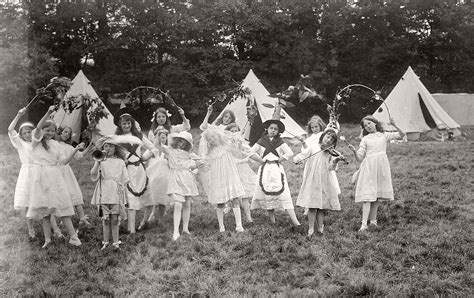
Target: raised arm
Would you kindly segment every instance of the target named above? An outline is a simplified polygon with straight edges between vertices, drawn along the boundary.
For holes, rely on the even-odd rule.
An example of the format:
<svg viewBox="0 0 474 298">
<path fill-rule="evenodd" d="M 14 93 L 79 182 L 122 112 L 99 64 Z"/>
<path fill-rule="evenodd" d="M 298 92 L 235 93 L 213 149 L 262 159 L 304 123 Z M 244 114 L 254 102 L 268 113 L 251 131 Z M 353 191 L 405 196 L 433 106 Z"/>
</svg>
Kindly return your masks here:
<svg viewBox="0 0 474 298">
<path fill-rule="evenodd" d="M 180 115 L 182 119 L 183 123 L 182 122 L 182 127 L 185 131 L 189 131 L 191 128 L 189 119 L 186 118 L 184 110 L 180 107 L 178 107 L 178 112 Z"/>
<path fill-rule="evenodd" d="M 366 146 L 365 139 L 362 139 L 361 143 L 360 144 L 359 149 L 356 149 L 352 144 L 348 144 L 348 148 L 352 151 L 357 161 L 361 162 L 365 157 L 366 150 Z"/>
<path fill-rule="evenodd" d="M 202 123 L 199 128 L 202 130 L 206 130 L 207 129 L 209 125 L 208 120 L 209 122 L 209 118 L 212 113 L 213 109 L 213 107 L 211 104 L 208 108 L 206 115 Z"/>
<path fill-rule="evenodd" d="M 76 154 L 79 150 L 81 150 L 85 148 L 85 143 L 80 143 L 72 150 L 66 156 L 62 161 L 63 164 L 68 164 Z"/>
<path fill-rule="evenodd" d="M 48 110 L 41 120 L 39 122 L 35 131 L 35 138 L 39 139 L 41 136 L 41 129 L 45 123 L 50 117 L 50 116 L 56 108 L 53 104 L 52 106 L 49 107 Z"/>
<path fill-rule="evenodd" d="M 26 112 L 26 108 L 23 108 L 19 110 L 17 114 L 12 121 L 8 127 L 8 132 L 12 134 L 15 132 L 15 127 L 17 124 L 19 120 Z"/>
<path fill-rule="evenodd" d="M 398 133 L 399 133 L 401 138 L 403 138 L 404 137 L 406 133 L 399 127 L 396 124 L 394 118 L 390 118 L 390 124 L 397 129 Z"/>
</svg>

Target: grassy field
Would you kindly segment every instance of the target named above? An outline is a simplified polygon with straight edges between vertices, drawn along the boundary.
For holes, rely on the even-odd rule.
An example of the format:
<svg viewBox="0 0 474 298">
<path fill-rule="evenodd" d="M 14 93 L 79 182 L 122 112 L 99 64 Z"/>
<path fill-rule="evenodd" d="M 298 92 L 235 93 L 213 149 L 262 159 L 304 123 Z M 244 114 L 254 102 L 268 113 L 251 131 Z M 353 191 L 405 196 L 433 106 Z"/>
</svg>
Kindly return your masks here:
<svg viewBox="0 0 474 298">
<path fill-rule="evenodd" d="M 470 296 L 474 291 L 473 275 L 474 265 L 474 203 L 473 199 L 474 179 L 474 139 L 451 143 L 427 142 L 390 145 L 388 151 L 391 167 L 396 201 L 382 205 L 379 214 L 379 226 L 363 233 L 356 232 L 360 226 L 361 206 L 354 203 L 350 178 L 357 166 L 355 162 L 341 167 L 338 174 L 342 192 L 341 201 L 342 211 L 328 213 L 325 222 L 326 227 L 324 235 L 318 235 L 309 240 L 305 237 L 308 223 L 300 208 L 296 212 L 303 225 L 301 229 L 292 228 L 289 218 L 284 212 L 277 213 L 277 226 L 269 226 L 264 212 L 255 211 L 253 224 L 244 223 L 245 233 L 237 234 L 232 231 L 234 226 L 232 212 L 226 215 L 227 232 L 220 234 L 215 213 L 211 206 L 198 197 L 193 204 L 190 227 L 193 235 L 181 237 L 177 242 L 171 241 L 172 213 L 168 212 L 163 223 L 153 223 L 149 229 L 136 235 L 122 235 L 122 251 L 100 251 L 102 233 L 96 210 L 88 205 L 94 186 L 88 174 L 93 161 L 72 163 L 73 168 L 82 187 L 86 203 L 86 212 L 91 216 L 93 226 L 79 234 L 84 246 L 77 248 L 69 245 L 63 240 L 57 240 L 47 249 L 40 249 L 43 242 L 40 223 L 36 223 L 37 240 L 29 242 L 24 216 L 12 208 L 14 187 L 19 169 L 19 160 L 7 137 L 0 136 L 1 164 L 0 199 L 0 295 L 141 295 L 172 294 L 221 296 L 228 295 L 373 295 Z M 292 193 L 295 200 L 300 185 L 303 166 L 286 163 Z M 346 137 L 357 134 L 356 127 L 343 127 Z M 339 145 L 341 151 L 348 152 L 344 145 Z"/>
</svg>

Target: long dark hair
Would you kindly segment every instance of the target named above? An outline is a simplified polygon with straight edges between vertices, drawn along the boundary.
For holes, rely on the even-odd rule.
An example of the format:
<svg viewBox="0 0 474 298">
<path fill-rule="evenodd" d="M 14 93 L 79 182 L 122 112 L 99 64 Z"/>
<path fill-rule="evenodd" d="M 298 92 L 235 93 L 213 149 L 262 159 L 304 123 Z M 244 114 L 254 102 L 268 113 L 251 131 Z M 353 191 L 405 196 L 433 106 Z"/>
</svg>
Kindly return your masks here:
<svg viewBox="0 0 474 298">
<path fill-rule="evenodd" d="M 114 156 L 120 159 L 125 160 L 126 160 L 126 153 L 124 148 L 119 145 L 114 144 L 110 143 L 107 144 L 112 145 L 114 145 L 115 148 L 113 157 Z M 105 143 L 104 143 L 101 148 L 103 151 Z"/>
<path fill-rule="evenodd" d="M 46 120 L 46 121 L 41 128 L 42 130 L 48 127 L 53 126 L 56 131 L 56 125 L 54 121 L 50 120 Z M 49 150 L 49 146 L 46 139 L 45 140 L 44 135 L 41 140 L 42 145 L 47 151 Z"/>
<path fill-rule="evenodd" d="M 333 143 L 330 145 L 334 148 L 336 147 L 338 138 L 337 139 L 337 135 L 335 131 L 331 129 L 327 129 L 329 130 L 324 131 L 321 135 L 319 139 L 319 144 L 322 144 L 322 142 L 325 136 L 329 134 L 330 135 L 333 137 Z"/>
<path fill-rule="evenodd" d="M 131 133 L 132 135 L 137 137 L 141 140 L 143 136 L 143 135 L 137 128 L 135 123 L 135 119 L 130 115 L 128 114 L 124 114 L 120 117 L 119 121 L 119 125 L 117 127 L 115 134 L 118 135 L 123 135 L 124 133 L 122 129 L 121 124 L 124 121 L 130 121 L 131 123 Z"/>
<path fill-rule="evenodd" d="M 72 141 L 72 128 L 67 126 L 59 126 L 57 129 L 56 133 L 57 137 L 57 141 L 66 143 L 67 144 L 71 145 Z M 62 132 L 67 128 L 69 128 L 71 131 L 69 138 L 67 140 L 63 141 L 61 137 Z"/>
<path fill-rule="evenodd" d="M 364 127 L 364 121 L 370 121 L 374 123 L 375 123 L 376 131 L 380 132 L 384 132 L 384 131 L 381 124 L 376 118 L 371 115 L 367 115 L 369 116 L 365 116 L 360 122 L 360 125 L 362 129 L 362 133 L 364 137 L 370 133 L 366 131 Z"/>
<path fill-rule="evenodd" d="M 217 119 L 216 121 L 216 125 L 220 125 L 223 124 L 223 117 L 227 114 L 229 114 L 231 117 L 231 122 L 228 124 L 235 123 L 236 119 L 235 113 L 231 110 L 227 109 L 223 111 L 222 116 Z"/>
<path fill-rule="evenodd" d="M 160 107 L 154 112 L 153 117 L 154 117 L 152 122 L 150 130 L 154 133 L 155 129 L 159 126 L 162 126 L 169 131 L 171 131 L 171 122 L 169 117 L 168 116 L 166 108 Z M 164 124 L 161 125 L 157 123 L 156 117 L 158 113 L 164 114 L 166 116 L 166 120 Z"/>
</svg>

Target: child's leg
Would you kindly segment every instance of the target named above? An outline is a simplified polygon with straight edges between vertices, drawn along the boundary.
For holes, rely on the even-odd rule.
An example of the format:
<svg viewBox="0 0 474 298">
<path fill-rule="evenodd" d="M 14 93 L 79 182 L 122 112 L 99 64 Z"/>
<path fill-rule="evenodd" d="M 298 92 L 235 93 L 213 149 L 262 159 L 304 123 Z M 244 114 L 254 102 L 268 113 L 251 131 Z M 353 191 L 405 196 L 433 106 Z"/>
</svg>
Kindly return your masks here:
<svg viewBox="0 0 474 298">
<path fill-rule="evenodd" d="M 316 212 L 316 218 L 318 226 L 318 231 L 319 233 L 323 233 L 324 229 L 324 225 L 323 223 L 324 219 L 324 215 L 323 210 L 319 209 L 317 209 Z"/>
<path fill-rule="evenodd" d="M 145 208 L 145 212 L 142 220 L 138 228 L 138 230 L 142 230 L 145 226 L 147 219 L 149 219 L 152 213 L 153 209 L 154 206 L 146 206 Z"/>
<path fill-rule="evenodd" d="M 371 203 L 371 206 L 368 218 L 370 222 L 370 224 L 377 225 L 377 214 L 378 208 L 380 204 L 379 200 Z"/>
<path fill-rule="evenodd" d="M 43 230 L 45 241 L 43 248 L 46 248 L 47 246 L 51 241 L 51 221 L 50 216 L 47 216 L 42 219 L 42 222 Z"/>
<path fill-rule="evenodd" d="M 316 212 L 317 212 L 315 208 L 307 208 L 308 210 L 308 236 L 310 236 L 314 234 L 314 228 L 316 216 Z"/>
<path fill-rule="evenodd" d="M 102 244 L 104 245 L 102 249 L 103 249 L 108 245 L 110 237 L 110 229 L 111 231 L 110 222 L 111 224 L 110 216 L 106 216 L 106 217 L 107 218 L 102 220 L 103 230 L 103 240 Z"/>
<path fill-rule="evenodd" d="M 185 198 L 185 202 L 183 205 L 182 215 L 183 221 L 183 232 L 187 234 L 190 234 L 189 230 L 189 226 L 191 207 L 191 198 L 187 197 Z"/>
<path fill-rule="evenodd" d="M 367 229 L 367 223 L 371 207 L 371 202 L 363 202 L 362 211 L 362 224 L 360 230 L 361 231 Z"/>
<path fill-rule="evenodd" d="M 69 243 L 73 245 L 78 246 L 82 244 L 77 236 L 76 232 L 72 223 L 71 217 L 70 216 L 66 216 L 61 218 L 63 222 L 70 237 Z"/>
<path fill-rule="evenodd" d="M 113 215 L 110 215 L 110 227 L 112 235 L 112 239 L 113 243 L 119 243 L 119 215 L 115 214 L 111 214 Z"/>
<path fill-rule="evenodd" d="M 251 215 L 250 206 L 250 198 L 243 198 L 242 201 L 242 206 L 248 222 L 253 222 Z"/>
<path fill-rule="evenodd" d="M 220 232 L 224 232 L 225 231 L 224 220 L 224 213 L 223 209 L 225 205 L 226 204 L 218 204 L 216 210 L 216 212 L 218 220 L 219 226 L 219 230 Z"/>
<path fill-rule="evenodd" d="M 151 211 L 150 215 L 147 219 L 148 222 L 150 222 L 154 220 L 155 218 L 155 213 L 156 205 L 153 205 L 151 209 Z"/>
<path fill-rule="evenodd" d="M 135 222 L 136 214 L 136 210 L 128 209 L 128 231 L 132 234 L 136 233 Z"/>
<path fill-rule="evenodd" d="M 232 203 L 233 205 L 233 211 L 236 224 L 236 231 L 239 232 L 243 232 L 244 230 L 242 226 L 241 212 L 240 207 L 240 203 L 238 198 L 234 198 Z"/>
<path fill-rule="evenodd" d="M 273 209 L 269 209 L 271 210 L 267 210 L 268 215 L 270 219 L 270 221 L 273 225 L 274 224 L 276 223 L 275 218 L 275 210 Z"/>
<path fill-rule="evenodd" d="M 306 216 L 309 214 L 309 208 L 305 208 L 304 211 L 303 215 Z"/>
<path fill-rule="evenodd" d="M 287 209 L 287 211 L 289 215 L 291 220 L 295 226 L 300 226 L 300 223 L 297 218 L 295 213 L 294 209 Z"/>
<path fill-rule="evenodd" d="M 173 240 L 176 240 L 179 236 L 179 228 L 181 220 L 182 213 L 182 207 L 183 203 L 179 202 L 175 202 L 174 204 L 173 221 Z"/>
<path fill-rule="evenodd" d="M 27 219 L 27 226 L 29 235 L 31 238 L 35 238 L 36 234 L 35 236 L 34 224 L 32 219 L 28 218 Z"/>
<path fill-rule="evenodd" d="M 62 233 L 57 224 L 56 216 L 52 215 L 48 217 L 50 220 L 50 227 L 52 227 L 53 232 L 56 237 L 61 238 L 63 237 Z"/>
</svg>

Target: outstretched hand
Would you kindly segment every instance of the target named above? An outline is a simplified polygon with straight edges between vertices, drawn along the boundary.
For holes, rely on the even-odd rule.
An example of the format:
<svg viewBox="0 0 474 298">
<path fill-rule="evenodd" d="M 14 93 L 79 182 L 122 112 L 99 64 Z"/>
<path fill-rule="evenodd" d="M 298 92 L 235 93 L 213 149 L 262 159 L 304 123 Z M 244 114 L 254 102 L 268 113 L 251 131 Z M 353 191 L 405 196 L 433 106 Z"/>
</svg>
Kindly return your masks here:
<svg viewBox="0 0 474 298">
<path fill-rule="evenodd" d="M 185 113 L 184 110 L 180 107 L 177 108 L 179 114 L 182 116 L 184 116 Z"/>
<path fill-rule="evenodd" d="M 18 111 L 18 115 L 22 116 L 26 113 L 27 109 L 25 108 L 23 108 Z"/>
<path fill-rule="evenodd" d="M 352 144 L 348 144 L 348 148 L 352 151 L 355 152 L 356 150 L 356 149 Z"/>
</svg>

